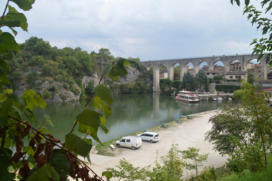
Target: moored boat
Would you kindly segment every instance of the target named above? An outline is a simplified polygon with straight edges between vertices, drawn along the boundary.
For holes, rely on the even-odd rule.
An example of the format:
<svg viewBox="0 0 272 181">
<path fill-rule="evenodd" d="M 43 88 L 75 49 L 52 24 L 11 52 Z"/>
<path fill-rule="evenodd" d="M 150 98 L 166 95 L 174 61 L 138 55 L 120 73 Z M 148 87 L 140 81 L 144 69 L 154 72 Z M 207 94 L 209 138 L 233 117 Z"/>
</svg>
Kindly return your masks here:
<svg viewBox="0 0 272 181">
<path fill-rule="evenodd" d="M 176 96 L 176 100 L 178 100 L 189 103 L 196 103 L 200 101 L 199 97 L 194 93 L 189 91 L 179 91 L 179 92 Z"/>
</svg>

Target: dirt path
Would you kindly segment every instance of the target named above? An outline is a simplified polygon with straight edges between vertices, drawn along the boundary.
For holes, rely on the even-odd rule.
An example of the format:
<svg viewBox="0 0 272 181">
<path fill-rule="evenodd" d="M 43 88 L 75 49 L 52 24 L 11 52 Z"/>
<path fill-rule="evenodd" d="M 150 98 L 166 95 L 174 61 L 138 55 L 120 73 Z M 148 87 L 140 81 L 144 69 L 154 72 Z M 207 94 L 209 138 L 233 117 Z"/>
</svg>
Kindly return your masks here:
<svg viewBox="0 0 272 181">
<path fill-rule="evenodd" d="M 116 148 L 118 149 L 122 149 L 122 153 L 114 157 L 104 156 L 95 154 L 91 154 L 90 157 L 92 161 L 92 167 L 96 173 L 101 174 L 106 168 L 110 168 L 114 167 L 119 164 L 120 159 L 124 158 L 135 166 L 142 167 L 146 166 L 151 165 L 158 159 L 162 156 L 166 155 L 171 147 L 172 144 L 178 144 L 179 150 L 184 150 L 190 147 L 196 147 L 200 149 L 200 153 L 204 154 L 209 153 L 208 160 L 205 165 L 209 166 L 218 167 L 222 166 L 226 162 L 226 158 L 221 157 L 217 152 L 213 150 L 211 143 L 205 141 L 205 133 L 211 129 L 211 124 L 208 123 L 209 118 L 215 115 L 217 111 L 210 111 L 202 113 L 195 114 L 195 118 L 184 122 L 175 126 L 161 130 L 158 132 L 160 136 L 160 141 L 157 143 L 150 143 L 144 142 L 141 148 L 137 150 L 133 150 L 122 148 Z M 191 174 L 188 172 L 184 172 L 185 176 Z"/>
</svg>

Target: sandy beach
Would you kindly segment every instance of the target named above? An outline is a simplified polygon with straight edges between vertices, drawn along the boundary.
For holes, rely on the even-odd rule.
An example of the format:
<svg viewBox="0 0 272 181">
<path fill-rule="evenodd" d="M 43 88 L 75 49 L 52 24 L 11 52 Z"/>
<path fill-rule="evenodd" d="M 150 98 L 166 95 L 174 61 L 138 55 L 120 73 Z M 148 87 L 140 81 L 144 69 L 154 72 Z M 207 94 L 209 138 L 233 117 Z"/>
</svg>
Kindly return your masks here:
<svg viewBox="0 0 272 181">
<path fill-rule="evenodd" d="M 180 124 L 176 124 L 168 128 L 162 129 L 158 132 L 160 136 L 160 141 L 157 143 L 150 143 L 144 142 L 141 148 L 137 150 L 132 150 L 124 148 L 116 148 L 121 149 L 120 153 L 113 157 L 109 156 L 105 156 L 91 153 L 90 156 L 92 163 L 91 167 L 94 171 L 100 175 L 104 171 L 108 168 L 112 168 L 119 164 L 120 159 L 125 159 L 131 163 L 135 166 L 139 167 L 143 167 L 154 164 L 155 160 L 158 160 L 161 156 L 165 156 L 168 152 L 172 144 L 177 144 L 180 150 L 184 150 L 190 147 L 194 147 L 199 148 L 201 154 L 209 154 L 207 162 L 204 164 L 205 166 L 218 167 L 223 166 L 226 160 L 226 159 L 218 154 L 213 148 L 212 144 L 205 140 L 205 135 L 207 131 L 211 129 L 211 124 L 207 121 L 219 111 L 215 110 L 196 114 L 193 115 L 193 119 L 190 119 Z M 190 175 L 190 172 L 184 171 L 184 176 Z"/>
</svg>

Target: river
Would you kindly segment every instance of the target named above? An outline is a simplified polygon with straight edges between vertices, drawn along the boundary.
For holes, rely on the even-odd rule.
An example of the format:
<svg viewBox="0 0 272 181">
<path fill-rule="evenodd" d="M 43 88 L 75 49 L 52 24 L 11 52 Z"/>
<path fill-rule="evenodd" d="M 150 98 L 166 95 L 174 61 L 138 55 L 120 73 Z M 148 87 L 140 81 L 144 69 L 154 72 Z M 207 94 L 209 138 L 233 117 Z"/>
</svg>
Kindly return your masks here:
<svg viewBox="0 0 272 181">
<path fill-rule="evenodd" d="M 211 102 L 205 101 L 195 104 L 189 104 L 175 101 L 174 97 L 153 95 L 147 94 L 149 95 L 120 95 L 115 97 L 114 103 L 112 108 L 113 112 L 108 120 L 107 125 L 109 131 L 106 135 L 100 130 L 98 134 L 99 137 L 102 142 L 117 138 L 118 137 L 126 135 L 150 128 L 179 118 L 180 116 L 211 110 L 218 108 L 223 103 L 217 102 Z M 45 110 L 36 114 L 38 119 L 56 138 L 63 140 L 65 135 L 69 132 L 78 113 L 82 110 L 82 106 L 76 103 L 62 104 L 58 104 L 49 104 Z M 50 118 L 53 124 L 52 125 L 45 121 L 45 117 Z"/>
</svg>

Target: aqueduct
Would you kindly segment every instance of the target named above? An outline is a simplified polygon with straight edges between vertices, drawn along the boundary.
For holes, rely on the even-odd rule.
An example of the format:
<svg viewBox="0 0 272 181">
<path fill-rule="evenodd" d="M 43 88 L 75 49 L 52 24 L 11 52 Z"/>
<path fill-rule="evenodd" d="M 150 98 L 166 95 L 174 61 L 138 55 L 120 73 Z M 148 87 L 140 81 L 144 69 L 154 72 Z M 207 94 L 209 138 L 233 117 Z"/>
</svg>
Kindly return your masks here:
<svg viewBox="0 0 272 181">
<path fill-rule="evenodd" d="M 250 61 L 258 58 L 258 56 L 257 55 L 253 55 L 247 54 L 249 55 L 234 55 L 224 56 L 226 55 L 221 56 L 203 57 L 193 58 L 171 59 L 147 61 L 142 62 L 143 65 L 148 68 L 149 67 L 153 67 L 153 91 L 155 92 L 159 92 L 160 90 L 160 66 L 162 66 L 163 65 L 167 67 L 168 73 L 168 78 L 171 80 L 175 79 L 174 78 L 174 65 L 179 64 L 180 66 L 180 80 L 182 80 L 184 75 L 188 70 L 188 66 L 186 66 L 190 63 L 193 64 L 193 68 L 195 73 L 197 73 L 200 69 L 200 65 L 205 61 L 208 65 L 208 70 L 213 72 L 216 62 L 222 62 L 224 65 L 224 71 L 223 73 L 225 74 L 230 71 L 230 65 L 234 60 L 238 60 L 241 64 L 241 69 L 242 73 L 247 71 L 247 66 L 250 62 Z M 265 80 L 267 79 L 268 69 L 268 65 L 265 60 L 265 56 L 260 60 L 261 68 L 262 79 Z"/>
</svg>

